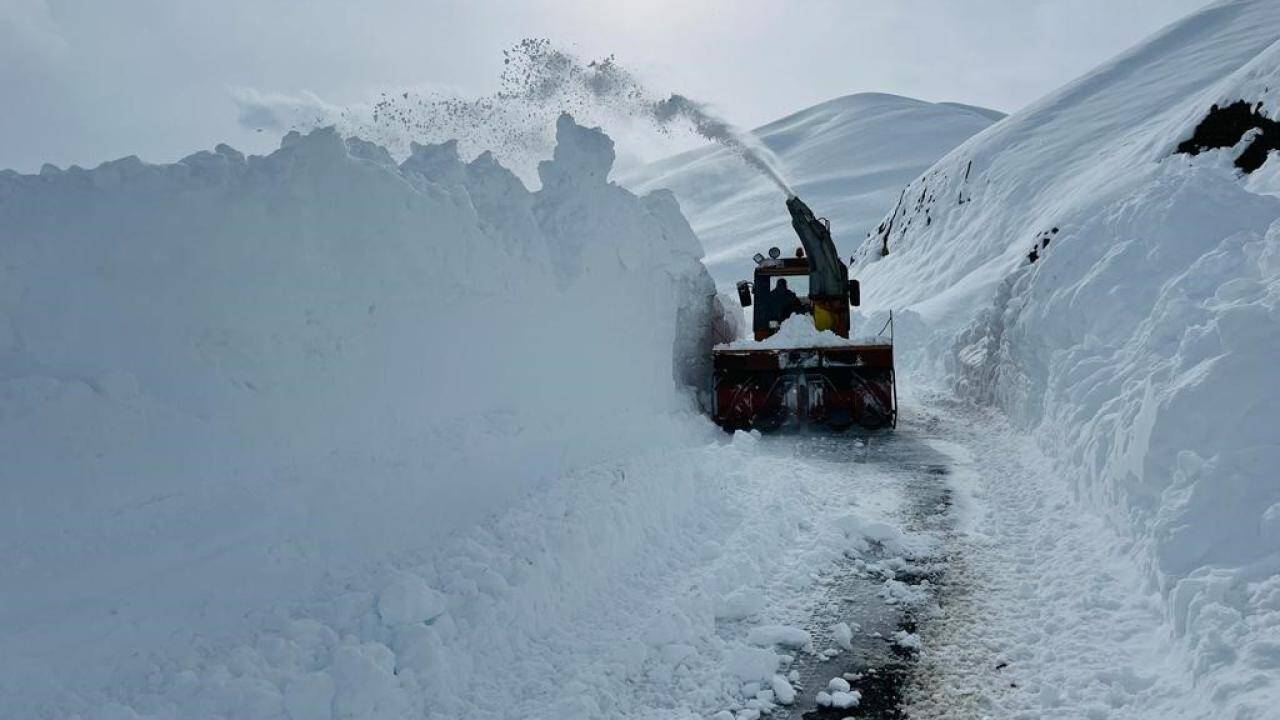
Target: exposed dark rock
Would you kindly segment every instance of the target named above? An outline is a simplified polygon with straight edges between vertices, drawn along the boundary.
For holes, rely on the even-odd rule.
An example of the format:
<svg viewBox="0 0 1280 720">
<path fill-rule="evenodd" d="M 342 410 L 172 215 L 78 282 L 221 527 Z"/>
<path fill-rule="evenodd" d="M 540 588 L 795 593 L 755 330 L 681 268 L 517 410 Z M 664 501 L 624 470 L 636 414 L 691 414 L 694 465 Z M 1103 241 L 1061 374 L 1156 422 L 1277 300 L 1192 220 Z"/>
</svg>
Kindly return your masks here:
<svg viewBox="0 0 1280 720">
<path fill-rule="evenodd" d="M 1246 173 L 1252 173 L 1264 164 L 1270 151 L 1280 149 L 1280 124 L 1261 114 L 1262 103 L 1251 106 L 1247 101 L 1241 100 L 1224 107 L 1214 105 L 1196 128 L 1191 137 L 1178 145 L 1177 152 L 1194 156 L 1206 150 L 1233 147 L 1251 130 L 1260 131 L 1233 163 Z"/>
</svg>

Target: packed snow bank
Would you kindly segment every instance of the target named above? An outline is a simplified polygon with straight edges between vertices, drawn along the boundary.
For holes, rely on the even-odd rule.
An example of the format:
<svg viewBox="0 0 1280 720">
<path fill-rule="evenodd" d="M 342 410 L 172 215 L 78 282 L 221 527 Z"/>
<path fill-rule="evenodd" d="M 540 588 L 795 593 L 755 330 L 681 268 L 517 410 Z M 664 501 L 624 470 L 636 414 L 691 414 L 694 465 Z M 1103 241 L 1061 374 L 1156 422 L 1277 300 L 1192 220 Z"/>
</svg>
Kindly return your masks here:
<svg viewBox="0 0 1280 720">
<path fill-rule="evenodd" d="M 38 706 L 61 718 L 96 698 L 96 687 L 137 687 L 169 658 L 201 653 L 308 596 L 323 577 L 340 578 L 392 558 L 431 550 L 452 530 L 469 526 L 577 469 L 625 459 L 654 447 L 680 448 L 703 426 L 682 386 L 702 384 L 708 358 L 712 283 L 699 261 L 701 248 L 669 192 L 637 196 L 606 181 L 614 155 L 609 138 L 562 116 L 554 157 L 540 165 L 542 189 L 532 193 L 487 155 L 462 164 L 452 144 L 419 147 L 399 166 L 378 146 L 323 131 L 288 135 L 277 153 L 248 159 L 225 145 L 161 167 L 126 158 L 91 170 L 46 168 L 39 176 L 0 173 L 0 542 L 6 561 L 0 568 L 0 694 L 8 711 L 30 717 Z M 405 578 L 391 580 L 376 602 L 383 622 L 424 630 L 442 610 L 438 587 Z M 388 660 L 378 648 L 350 647 L 332 659 L 351 683 L 380 682 Z M 336 681 L 316 676 L 288 686 L 284 700 L 308 707 Z M 290 626 L 304 653 L 320 630 Z"/>
<path fill-rule="evenodd" d="M 936 333 L 929 345 L 948 348 L 931 365 L 970 397 L 998 404 L 1040 440 L 1083 496 L 1121 528 L 1154 587 L 1163 592 L 1173 629 L 1194 652 L 1204 688 L 1220 696 L 1223 716 L 1262 716 L 1280 697 L 1274 678 L 1280 611 L 1280 487 L 1274 472 L 1280 464 L 1280 392 L 1275 365 L 1280 342 L 1280 165 L 1274 154 L 1250 176 L 1234 165 L 1266 129 L 1247 131 L 1235 145 L 1189 156 L 1177 150 L 1215 110 L 1243 100 L 1274 120 L 1280 100 L 1280 5 L 1264 0 L 1215 3 L 961 146 L 911 184 L 857 257 L 864 301 L 870 308 L 908 307 Z"/>
<path fill-rule="evenodd" d="M 830 218 L 836 242 L 846 256 L 870 232 L 906 184 L 953 148 L 1004 115 L 995 111 L 946 103 L 933 103 L 881 93 L 861 93 L 833 99 L 757 128 L 752 134 L 786 166 L 795 191 L 820 215 Z M 776 245 L 788 250 L 798 244 L 789 217 L 775 187 L 749 170 L 727 149 L 706 147 L 667 158 L 618 175 L 622 185 L 641 190 L 669 187 L 674 193 L 708 251 L 707 263 L 718 284 L 725 285 L 744 278 L 751 270 L 750 256 Z"/>
<path fill-rule="evenodd" d="M 756 341 L 753 335 L 745 331 L 735 341 L 717 344 L 715 349 L 734 350 L 788 349 L 834 347 L 844 347 L 852 343 L 863 344 L 887 343 L 890 339 L 886 336 L 868 335 L 843 338 L 830 331 L 819 330 L 814 326 L 812 318 L 808 315 L 796 314 L 784 320 L 775 334 L 762 341 Z"/>
</svg>

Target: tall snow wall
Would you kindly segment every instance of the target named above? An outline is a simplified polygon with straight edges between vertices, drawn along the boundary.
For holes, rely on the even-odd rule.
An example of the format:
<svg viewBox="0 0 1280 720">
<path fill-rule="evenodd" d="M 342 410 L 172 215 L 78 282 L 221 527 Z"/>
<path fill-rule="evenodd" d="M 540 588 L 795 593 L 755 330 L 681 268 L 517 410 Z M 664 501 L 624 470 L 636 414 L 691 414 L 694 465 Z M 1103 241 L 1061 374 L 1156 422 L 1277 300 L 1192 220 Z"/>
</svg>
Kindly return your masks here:
<svg viewBox="0 0 1280 720">
<path fill-rule="evenodd" d="M 543 187 L 533 193 L 487 155 L 461 163 L 454 145 L 420 146 L 400 165 L 378 146 L 323 130 L 287 136 L 277 153 L 247 158 L 225 145 L 166 166 L 125 158 L 91 170 L 46 168 L 37 176 L 0 173 L 0 544 L 2 697 L 39 697 L 55 663 L 75 656 L 78 673 L 109 679 L 126 648 L 135 663 L 149 651 L 189 651 L 194 636 L 213 641 L 248 612 L 303 596 L 316 583 L 397 553 L 418 552 L 572 470 L 649 447 L 687 443 L 694 407 L 689 386 L 704 382 L 714 287 L 700 260 L 702 248 L 668 192 L 635 195 L 607 181 L 614 155 L 610 138 L 562 116 L 554 156 L 539 167 Z"/>
<path fill-rule="evenodd" d="M 1123 547 L 1145 566 L 1152 587 L 1163 594 L 1172 631 L 1183 638 L 1209 690 L 1223 694 L 1223 716 L 1262 716 L 1278 656 L 1280 619 L 1280 460 L 1280 388 L 1276 367 L 1280 346 L 1280 161 L 1273 155 L 1251 175 L 1234 164 L 1253 142 L 1275 143 L 1263 127 L 1236 135 L 1229 146 L 1190 156 L 1177 151 L 1213 110 L 1243 100 L 1271 120 L 1280 117 L 1280 5 L 1264 0 L 1236 0 L 1213 4 L 962 145 L 907 187 L 901 200 L 860 250 L 856 267 L 868 306 L 909 308 L 899 315 L 920 339 L 910 363 L 974 400 L 997 405 L 1037 438 L 1084 500 L 1109 517 L 1131 543 Z"/>
</svg>

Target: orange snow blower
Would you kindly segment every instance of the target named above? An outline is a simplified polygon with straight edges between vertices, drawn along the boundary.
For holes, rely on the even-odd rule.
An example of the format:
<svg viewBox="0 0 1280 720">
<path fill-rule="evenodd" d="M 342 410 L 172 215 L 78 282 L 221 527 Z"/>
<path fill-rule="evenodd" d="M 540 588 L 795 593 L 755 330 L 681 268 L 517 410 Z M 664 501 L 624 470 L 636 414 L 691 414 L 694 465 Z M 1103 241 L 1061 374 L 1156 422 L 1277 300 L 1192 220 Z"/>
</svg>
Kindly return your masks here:
<svg viewBox="0 0 1280 720">
<path fill-rule="evenodd" d="M 753 281 L 739 281 L 737 288 L 741 305 L 752 308 L 754 342 L 762 343 L 776 334 L 786 319 L 795 314 L 809 315 L 817 332 L 811 340 L 798 340 L 795 348 L 774 342 L 765 347 L 744 347 L 739 343 L 713 350 L 713 416 L 724 429 L 772 429 L 789 425 L 817 425 L 841 430 L 856 424 L 869 429 L 896 425 L 897 405 L 890 317 L 888 339 L 865 343 L 847 341 L 850 333 L 850 306 L 860 305 L 859 281 L 848 277 L 848 266 L 839 259 L 826 218 L 817 218 L 798 197 L 790 197 L 786 204 L 801 245 L 793 258 L 783 258 L 778 247 L 770 248 L 767 257 L 757 254 Z M 808 292 L 802 299 L 793 286 Z"/>
</svg>

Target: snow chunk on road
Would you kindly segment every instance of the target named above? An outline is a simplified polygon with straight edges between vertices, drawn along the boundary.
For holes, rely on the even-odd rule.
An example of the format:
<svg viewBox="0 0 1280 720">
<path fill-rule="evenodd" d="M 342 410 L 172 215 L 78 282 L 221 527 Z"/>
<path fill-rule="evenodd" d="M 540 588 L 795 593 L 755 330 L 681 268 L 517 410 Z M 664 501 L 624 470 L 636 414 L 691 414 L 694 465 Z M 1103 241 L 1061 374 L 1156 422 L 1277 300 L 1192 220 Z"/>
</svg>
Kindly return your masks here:
<svg viewBox="0 0 1280 720">
<path fill-rule="evenodd" d="M 815 701 L 820 707 L 830 707 L 840 709 L 846 709 L 854 707 L 860 704 L 861 696 L 860 692 L 856 691 L 840 691 L 830 692 L 822 691 L 817 694 Z"/>
<path fill-rule="evenodd" d="M 844 622 L 840 622 L 832 626 L 831 630 L 834 641 L 843 649 L 847 651 L 852 649 L 852 643 L 853 631 L 849 624 Z"/>
<path fill-rule="evenodd" d="M 794 626 L 772 625 L 765 625 L 754 628 L 748 635 L 747 641 L 753 645 L 762 646 L 781 646 L 791 648 L 803 648 L 811 643 L 811 637 L 808 632 Z"/>
<path fill-rule="evenodd" d="M 828 690 L 834 692 L 848 692 L 851 686 L 850 686 L 849 682 L 842 677 L 834 677 L 828 683 Z"/>
<path fill-rule="evenodd" d="M 842 692 L 844 691 L 832 692 L 830 698 L 830 703 L 831 707 L 841 709 L 847 709 L 855 707 L 860 704 L 861 696 L 860 692 L 856 691 Z"/>
<path fill-rule="evenodd" d="M 870 544 L 879 544 L 887 553 L 898 554 L 906 554 L 912 547 L 913 543 L 900 529 L 882 522 L 870 521 L 860 516 L 851 514 L 838 519 L 836 523 L 837 528 L 848 538 L 853 541 L 853 549 L 863 553 L 870 549 Z"/>
<path fill-rule="evenodd" d="M 885 581 L 878 592 L 879 596 L 883 598 L 886 604 L 893 605 L 902 605 L 910 607 L 919 607 L 928 601 L 930 597 L 926 585 L 914 586 L 895 579 Z"/>
<path fill-rule="evenodd" d="M 770 681 L 771 687 L 777 702 L 782 705 L 788 706 L 794 703 L 796 695 L 794 688 L 787 679 L 780 675 L 775 674 Z"/>
<path fill-rule="evenodd" d="M 777 672 L 779 657 L 770 650 L 747 647 L 741 647 L 730 651 L 727 656 L 725 666 L 728 672 L 744 682 L 757 681 L 771 677 Z"/>
<path fill-rule="evenodd" d="M 893 644 L 903 648 L 918 651 L 922 648 L 922 642 L 919 635 L 902 630 L 893 633 L 891 637 Z"/>
<path fill-rule="evenodd" d="M 378 613 L 387 625 L 399 625 L 428 622 L 442 614 L 446 609 L 444 596 L 429 586 L 418 576 L 408 573 L 402 573 L 389 583 L 380 594 L 378 602 Z"/>
</svg>

